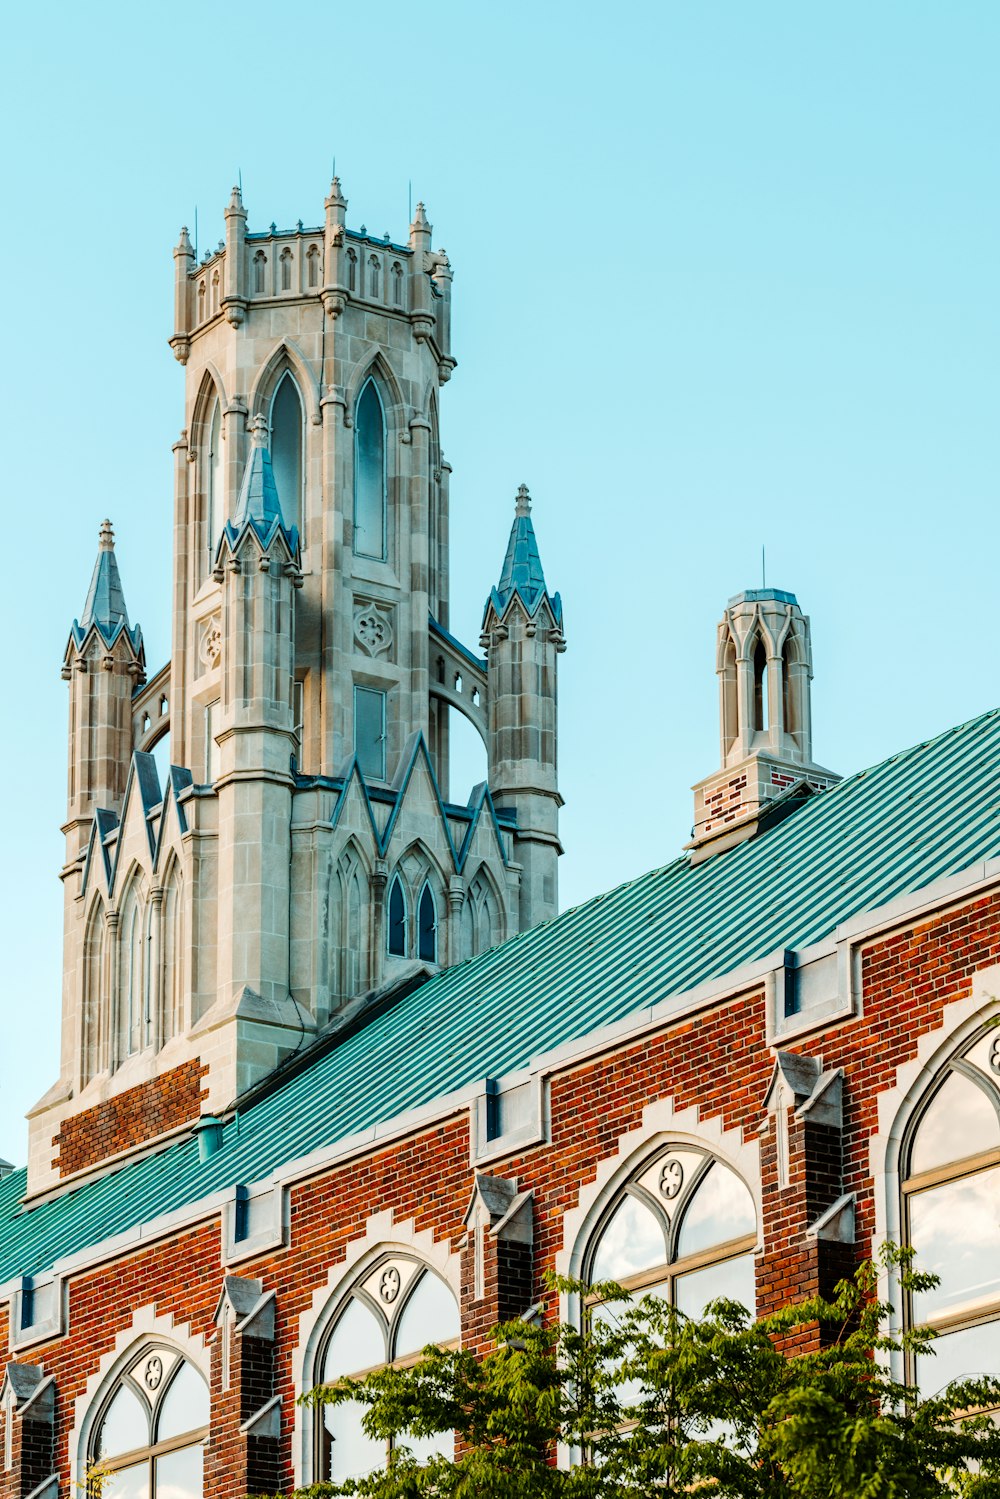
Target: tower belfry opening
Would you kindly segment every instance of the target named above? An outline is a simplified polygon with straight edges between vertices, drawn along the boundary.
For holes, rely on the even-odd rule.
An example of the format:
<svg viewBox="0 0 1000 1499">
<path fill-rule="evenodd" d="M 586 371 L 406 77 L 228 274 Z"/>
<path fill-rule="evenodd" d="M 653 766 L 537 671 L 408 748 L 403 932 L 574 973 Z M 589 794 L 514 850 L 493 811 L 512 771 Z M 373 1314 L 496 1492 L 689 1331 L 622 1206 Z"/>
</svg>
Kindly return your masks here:
<svg viewBox="0 0 1000 1499">
<path fill-rule="evenodd" d="M 347 202 L 335 177 L 316 226 L 252 231 L 238 186 L 225 209 L 225 240 L 199 260 L 184 229 L 175 248 L 173 350 L 185 373 L 184 423 L 175 450 L 172 657 L 147 682 L 142 634 L 130 624 L 107 522 L 85 607 L 71 634 L 63 669 L 70 685 L 63 1075 L 32 1116 L 31 1191 L 97 1164 L 99 1152 L 67 1145 L 78 1115 L 151 1089 L 142 1115 L 155 1121 L 160 1088 L 175 1110 L 222 1113 L 359 996 L 455 963 L 557 912 L 556 656 L 564 649 L 562 603 L 546 587 L 525 486 L 521 487 L 498 585 L 489 592 L 478 651 L 450 633 L 449 565 L 450 467 L 442 452 L 439 401 L 451 374 L 451 266 L 420 203 L 399 242 L 347 226 Z M 449 716 L 464 715 L 486 746 L 487 778 L 462 805 L 449 798 Z M 171 760 L 162 782 L 151 751 L 158 744 Z"/>
</svg>

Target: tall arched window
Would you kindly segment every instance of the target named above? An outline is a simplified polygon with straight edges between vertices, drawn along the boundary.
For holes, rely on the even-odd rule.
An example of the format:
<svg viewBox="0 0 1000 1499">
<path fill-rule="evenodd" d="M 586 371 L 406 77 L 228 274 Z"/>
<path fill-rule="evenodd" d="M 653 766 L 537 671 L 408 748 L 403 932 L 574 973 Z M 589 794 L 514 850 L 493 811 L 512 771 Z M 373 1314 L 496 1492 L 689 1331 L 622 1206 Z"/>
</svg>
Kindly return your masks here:
<svg viewBox="0 0 1000 1499">
<path fill-rule="evenodd" d="M 138 880 L 134 879 L 130 886 L 123 903 L 119 920 L 120 966 L 118 1037 L 118 1059 L 122 1060 L 138 1052 L 142 1048 L 144 1003 L 143 976 L 144 923 L 143 918 L 143 906 L 139 893 Z"/>
<path fill-rule="evenodd" d="M 194 1366 L 165 1345 L 148 1346 L 115 1382 L 105 1398 L 90 1443 L 87 1465 L 89 1474 L 99 1464 L 99 1472 L 108 1474 L 104 1491 L 119 1499 L 201 1499 L 203 1488 L 203 1447 L 209 1428 L 209 1393 L 204 1380 Z"/>
<path fill-rule="evenodd" d="M 164 1043 L 183 1031 L 183 1005 L 182 984 L 183 962 L 182 924 L 183 918 L 182 885 L 179 867 L 175 861 L 172 865 L 164 886 L 162 909 L 162 972 L 160 1038 Z"/>
<path fill-rule="evenodd" d="M 380 559 L 385 558 L 386 526 L 386 504 L 385 421 L 382 403 L 374 379 L 368 378 L 356 403 L 355 430 L 354 550 L 357 554 Z"/>
<path fill-rule="evenodd" d="M 281 253 L 279 261 L 280 271 L 280 287 L 283 292 L 291 290 L 292 252 L 286 247 Z"/>
<path fill-rule="evenodd" d="M 266 273 L 267 257 L 263 249 L 255 253 L 253 265 L 254 271 L 254 292 L 259 295 L 264 294 L 266 289 Z"/>
<path fill-rule="evenodd" d="M 437 915 L 434 897 L 429 883 L 425 882 L 421 891 L 418 906 L 418 938 L 417 947 L 418 957 L 421 961 L 437 963 Z"/>
<path fill-rule="evenodd" d="M 668 1146 L 640 1170 L 609 1206 L 586 1260 L 585 1278 L 593 1283 L 610 1279 L 637 1293 L 652 1292 L 668 1300 L 685 1313 L 698 1318 L 711 1300 L 724 1296 L 755 1310 L 754 1252 L 756 1244 L 756 1216 L 752 1196 L 743 1181 L 733 1171 L 706 1152 L 689 1145 Z"/>
<path fill-rule="evenodd" d="M 408 1257 L 397 1255 L 380 1260 L 359 1283 L 337 1313 L 321 1349 L 316 1376 L 323 1384 L 360 1374 L 390 1363 L 404 1366 L 415 1362 L 426 1345 L 456 1346 L 460 1331 L 459 1310 L 451 1290 L 436 1274 Z M 325 1409 L 317 1430 L 316 1479 L 339 1482 L 378 1470 L 387 1464 L 389 1444 L 368 1437 L 361 1428 L 362 1405 L 352 1402 Z M 427 1438 L 405 1437 L 401 1440 L 420 1461 L 437 1454 L 451 1458 L 455 1447 L 451 1434 Z"/>
<path fill-rule="evenodd" d="M 353 293 L 357 288 L 357 255 L 355 251 L 349 248 L 346 255 L 348 272 L 348 290 Z"/>
<path fill-rule="evenodd" d="M 272 468 L 279 501 L 286 526 L 300 526 L 303 475 L 303 413 L 298 388 L 290 372 L 285 372 L 276 388 L 271 404 L 270 416 Z"/>
<path fill-rule="evenodd" d="M 909 1311 L 913 1324 L 931 1327 L 937 1332 L 933 1355 L 919 1358 L 907 1374 L 926 1396 L 944 1389 L 951 1381 L 980 1374 L 1000 1375 L 1000 1225 L 997 1204 L 1000 1199 L 1000 1035 L 992 1029 L 950 1064 L 917 1117 L 905 1143 L 903 1201 L 906 1238 L 915 1251 L 917 1268 L 940 1276 L 937 1288 L 912 1296 Z"/>
<path fill-rule="evenodd" d="M 394 262 L 392 267 L 393 301 L 394 306 L 402 308 L 403 304 L 403 271 L 399 262 Z"/>
<path fill-rule="evenodd" d="M 208 448 L 205 478 L 205 544 L 209 568 L 214 560 L 214 551 L 225 516 L 223 441 L 222 410 L 220 401 L 215 399 L 208 426 Z"/>
<path fill-rule="evenodd" d="M 380 299 L 380 276 L 381 268 L 379 258 L 372 254 L 369 260 L 369 275 L 368 294 L 371 299 L 376 300 Z"/>
<path fill-rule="evenodd" d="M 342 999 L 350 999 L 362 991 L 366 981 L 367 963 L 367 943 L 363 926 L 363 913 L 365 909 L 364 892 L 362 883 L 363 873 L 355 854 L 349 851 L 340 858 L 337 873 L 340 914 L 339 955 L 340 970 L 336 985 Z"/>
<path fill-rule="evenodd" d="M 387 948 L 391 956 L 406 956 L 406 902 L 401 879 L 396 875 L 391 883 L 388 903 Z"/>
<path fill-rule="evenodd" d="M 103 905 L 98 901 L 92 909 L 86 925 L 83 958 L 83 1022 L 81 1071 L 84 1084 L 107 1066 L 107 998 L 104 987 L 104 947 L 105 915 Z"/>
<path fill-rule="evenodd" d="M 318 246 L 312 244 L 307 252 L 307 281 L 310 289 L 319 285 L 319 251 Z"/>
<path fill-rule="evenodd" d="M 769 725 L 768 682 L 768 674 L 767 653 L 763 642 L 758 636 L 753 655 L 754 705 L 754 729 L 758 731 L 766 731 Z"/>
<path fill-rule="evenodd" d="M 486 951 L 502 938 L 497 904 L 487 880 L 481 872 L 469 884 L 463 911 L 463 920 L 466 956 L 474 956 Z"/>
</svg>

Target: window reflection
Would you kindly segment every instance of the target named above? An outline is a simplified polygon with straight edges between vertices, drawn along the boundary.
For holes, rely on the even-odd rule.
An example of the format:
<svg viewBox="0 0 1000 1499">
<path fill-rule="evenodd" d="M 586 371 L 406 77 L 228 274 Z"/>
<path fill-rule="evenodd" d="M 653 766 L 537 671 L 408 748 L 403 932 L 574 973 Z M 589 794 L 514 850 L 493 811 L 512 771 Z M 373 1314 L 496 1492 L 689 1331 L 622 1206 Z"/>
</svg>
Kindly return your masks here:
<svg viewBox="0 0 1000 1499">
<path fill-rule="evenodd" d="M 1000 1373 L 1000 1080 L 993 1065 L 995 1032 L 981 1033 L 948 1068 L 907 1142 L 908 1176 L 903 1180 L 904 1218 L 917 1269 L 940 1277 L 937 1287 L 911 1296 L 908 1316 L 914 1325 L 925 1325 L 937 1331 L 933 1352 L 910 1361 L 908 1376 L 926 1395 L 941 1391 L 953 1380 Z"/>
<path fill-rule="evenodd" d="M 201 1499 L 203 1443 L 209 1430 L 209 1390 L 198 1370 L 167 1347 L 149 1345 L 116 1381 L 90 1444 L 87 1466 L 102 1465 L 102 1494 L 115 1499 Z"/>
<path fill-rule="evenodd" d="M 593 1262 L 591 1277 L 592 1281 L 620 1280 L 664 1262 L 666 1254 L 663 1228 L 653 1212 L 634 1196 L 626 1195 L 608 1223 L 600 1240 Z"/>
<path fill-rule="evenodd" d="M 368 1270 L 334 1320 L 320 1360 L 320 1380 L 327 1384 L 341 1378 L 361 1377 L 373 1369 L 393 1361 L 410 1361 L 428 1344 L 455 1345 L 460 1333 L 459 1309 L 451 1290 L 440 1278 L 411 1259 L 401 1256 L 382 1260 Z M 316 1461 L 319 1479 L 341 1481 L 366 1475 L 386 1466 L 389 1448 L 384 1441 L 369 1438 L 361 1428 L 365 1405 L 352 1401 L 343 1405 L 324 1407 L 317 1435 Z M 452 1455 L 454 1446 L 452 1434 L 421 1438 L 404 1435 L 399 1441 L 421 1462 L 435 1454 Z"/>
</svg>

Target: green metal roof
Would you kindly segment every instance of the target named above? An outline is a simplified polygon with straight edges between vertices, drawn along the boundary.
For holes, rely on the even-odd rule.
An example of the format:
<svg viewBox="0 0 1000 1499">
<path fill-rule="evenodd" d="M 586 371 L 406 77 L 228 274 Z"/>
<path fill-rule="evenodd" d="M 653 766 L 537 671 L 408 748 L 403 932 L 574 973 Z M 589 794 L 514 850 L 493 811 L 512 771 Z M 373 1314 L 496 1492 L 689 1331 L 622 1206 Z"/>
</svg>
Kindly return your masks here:
<svg viewBox="0 0 1000 1499">
<path fill-rule="evenodd" d="M 771 831 L 693 868 L 684 857 L 570 910 L 477 958 L 441 973 L 334 1047 L 226 1125 L 223 1149 L 200 1164 L 195 1141 L 189 1139 L 22 1213 L 23 1171 L 0 1181 L 0 1281 L 48 1268 L 56 1260 L 239 1182 L 254 1183 L 293 1160 L 486 1078 L 519 1070 L 540 1054 L 783 948 L 803 949 L 821 940 L 848 918 L 1000 854 L 1000 710 L 994 710 L 845 780 L 816 796 Z"/>
</svg>

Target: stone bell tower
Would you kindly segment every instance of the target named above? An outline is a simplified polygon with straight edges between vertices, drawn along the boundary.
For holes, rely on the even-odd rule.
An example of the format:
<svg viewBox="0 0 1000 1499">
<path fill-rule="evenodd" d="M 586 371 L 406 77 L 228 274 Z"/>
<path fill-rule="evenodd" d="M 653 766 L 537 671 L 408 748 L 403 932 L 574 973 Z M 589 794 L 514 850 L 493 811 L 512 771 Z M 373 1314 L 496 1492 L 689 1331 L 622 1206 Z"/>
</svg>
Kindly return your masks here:
<svg viewBox="0 0 1000 1499">
<path fill-rule="evenodd" d="M 812 658 L 809 622 L 792 593 L 765 588 L 745 591 L 730 599 L 717 631 L 716 669 L 720 686 L 721 768 L 695 785 L 693 841 L 689 844 L 695 862 L 755 835 L 764 810 L 799 786 L 822 791 L 840 778 L 814 762 L 812 752 L 811 701 Z"/>
<path fill-rule="evenodd" d="M 174 328 L 169 342 L 184 371 L 184 423 L 175 451 L 172 657 L 146 679 L 142 637 L 129 623 L 107 524 L 85 609 L 72 631 L 63 669 L 71 690 L 61 1077 L 31 1113 L 30 1191 L 45 1190 L 211 1114 L 223 1118 L 277 1066 L 363 995 L 421 981 L 555 913 L 557 905 L 556 659 L 563 646 L 561 601 L 547 591 L 523 489 L 500 579 L 487 604 L 481 656 L 451 634 L 449 612 L 449 466 L 441 452 L 438 400 L 451 374 L 451 267 L 419 203 L 405 242 L 347 227 L 347 201 L 334 178 L 319 223 L 252 231 L 238 188 L 224 210 L 225 238 L 201 256 L 184 229 L 174 250 Z M 449 784 L 450 714 L 464 714 L 483 738 L 486 767 L 481 783 L 457 797 Z"/>
</svg>

